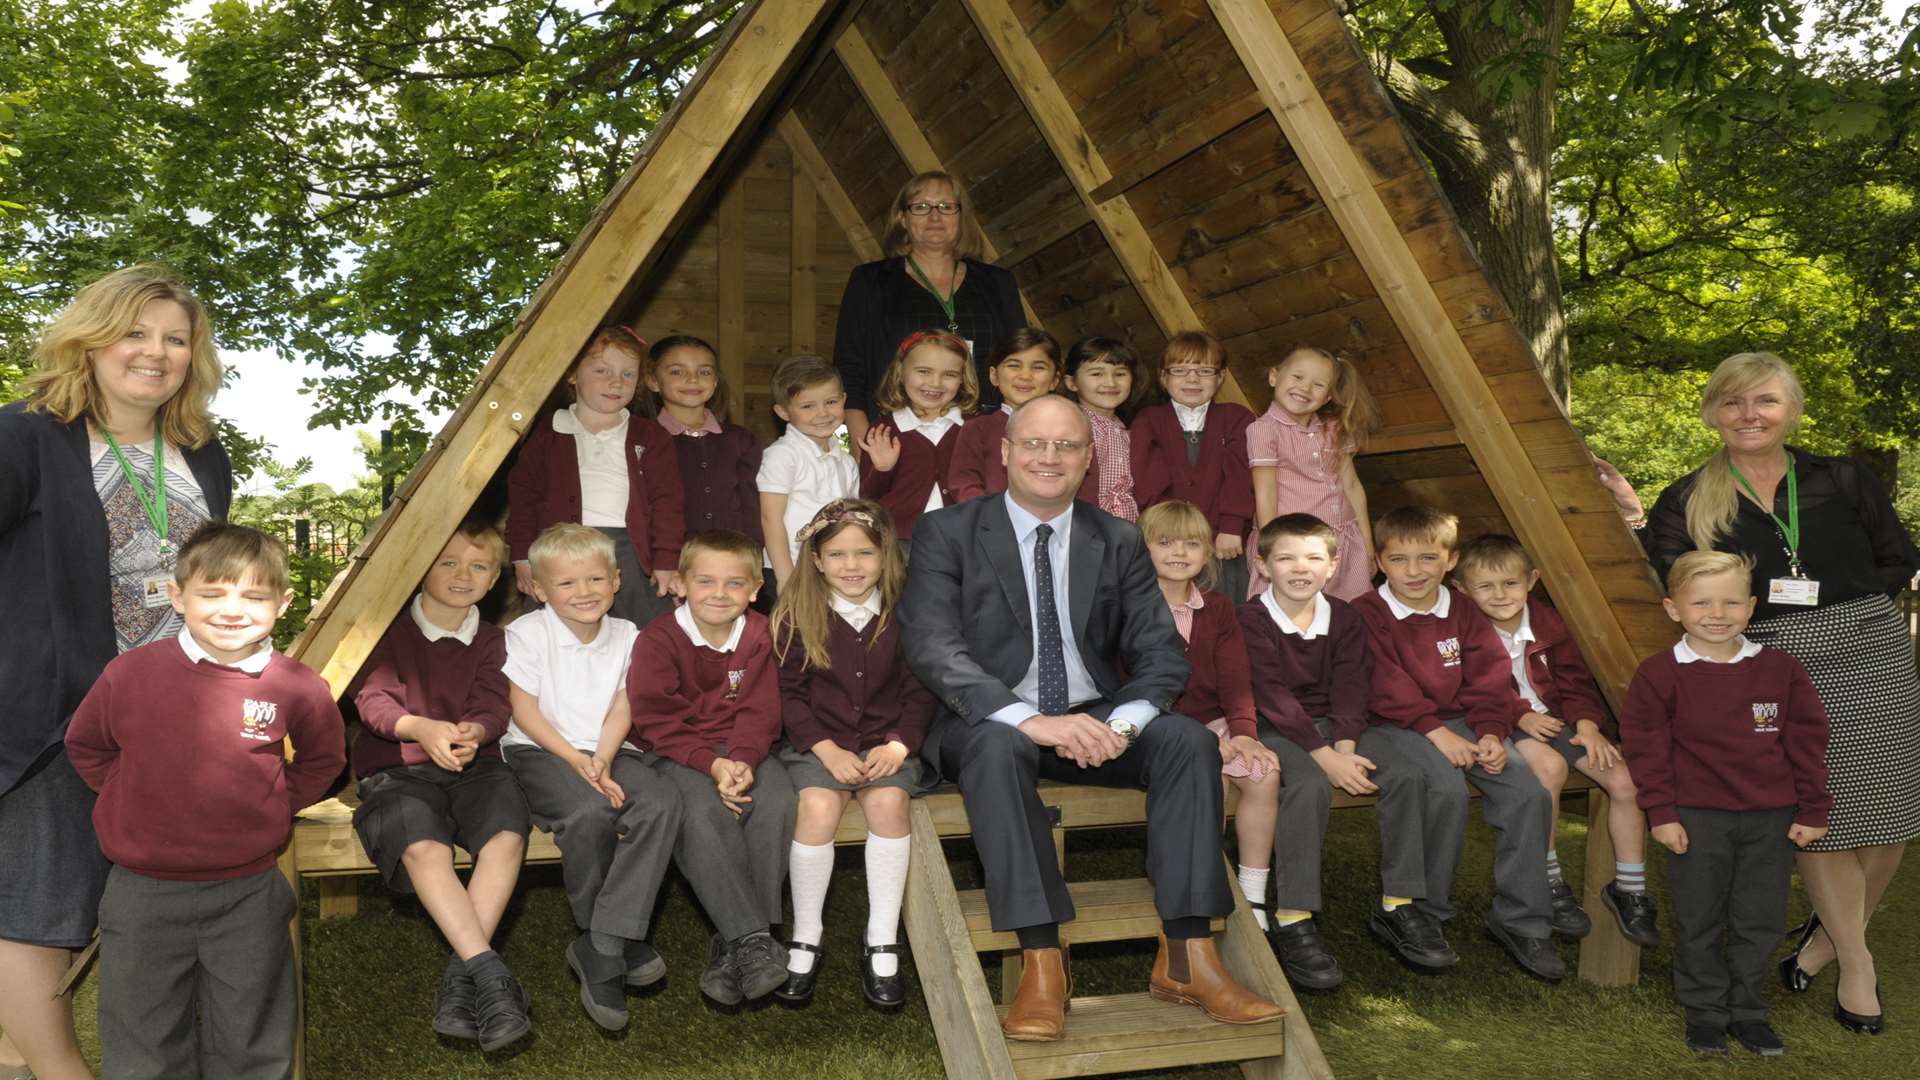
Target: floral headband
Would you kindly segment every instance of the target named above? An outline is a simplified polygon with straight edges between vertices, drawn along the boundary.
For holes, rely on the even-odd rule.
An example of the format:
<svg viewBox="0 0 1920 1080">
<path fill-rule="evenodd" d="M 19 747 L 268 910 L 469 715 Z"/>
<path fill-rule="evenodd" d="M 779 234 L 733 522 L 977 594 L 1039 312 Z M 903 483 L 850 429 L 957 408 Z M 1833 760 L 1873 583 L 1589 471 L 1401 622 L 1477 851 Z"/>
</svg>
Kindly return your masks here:
<svg viewBox="0 0 1920 1080">
<path fill-rule="evenodd" d="M 815 536 L 848 524 L 859 524 L 878 536 L 882 531 L 874 516 L 866 511 L 854 509 L 844 509 L 837 511 L 830 505 L 817 514 L 811 521 L 796 532 L 795 539 L 796 544 L 804 545 Z"/>
<path fill-rule="evenodd" d="M 964 356 L 970 355 L 970 351 L 965 341 L 952 333 L 944 331 L 933 331 L 923 330 L 912 333 L 902 342 L 897 351 L 897 356 L 904 356 L 919 344 L 930 342 L 934 342 L 948 347 L 957 354 Z"/>
</svg>

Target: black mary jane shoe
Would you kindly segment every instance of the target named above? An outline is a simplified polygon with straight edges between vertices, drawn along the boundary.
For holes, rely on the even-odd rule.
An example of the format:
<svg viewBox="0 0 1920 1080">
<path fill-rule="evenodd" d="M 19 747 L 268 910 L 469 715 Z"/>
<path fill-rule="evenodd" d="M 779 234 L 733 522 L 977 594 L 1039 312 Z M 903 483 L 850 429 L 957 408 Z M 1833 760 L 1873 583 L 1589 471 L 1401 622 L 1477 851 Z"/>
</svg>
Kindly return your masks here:
<svg viewBox="0 0 1920 1080">
<path fill-rule="evenodd" d="M 790 952 L 797 950 L 814 954 L 813 966 L 805 973 L 790 971 L 785 982 L 774 991 L 774 996 L 784 1003 L 797 1006 L 809 1003 L 814 995 L 816 984 L 824 962 L 824 954 L 821 946 L 789 940 L 787 946 Z"/>
<path fill-rule="evenodd" d="M 888 954 L 898 957 L 902 951 L 902 946 L 897 944 L 863 946 L 862 985 L 864 996 L 874 1006 L 886 1009 L 899 1008 L 905 1001 L 904 978 L 897 972 L 889 976 L 881 976 L 874 971 L 872 960 L 875 955 Z"/>
<path fill-rule="evenodd" d="M 1789 937 L 1797 936 L 1797 942 L 1793 950 L 1779 962 L 1778 968 L 1781 982 L 1786 990 L 1793 993 L 1804 993 L 1810 990 L 1814 977 L 1799 966 L 1799 958 L 1821 928 L 1821 923 L 1817 914 L 1810 914 L 1806 922 L 1787 933 Z"/>
<path fill-rule="evenodd" d="M 1843 1027 L 1856 1034 L 1879 1035 L 1884 1029 L 1884 1014 L 1864 1015 L 1853 1013 L 1843 1008 L 1836 999 L 1834 1010 L 1834 1018 Z M 1876 984 L 1876 997 L 1879 997 L 1879 988 Z"/>
</svg>

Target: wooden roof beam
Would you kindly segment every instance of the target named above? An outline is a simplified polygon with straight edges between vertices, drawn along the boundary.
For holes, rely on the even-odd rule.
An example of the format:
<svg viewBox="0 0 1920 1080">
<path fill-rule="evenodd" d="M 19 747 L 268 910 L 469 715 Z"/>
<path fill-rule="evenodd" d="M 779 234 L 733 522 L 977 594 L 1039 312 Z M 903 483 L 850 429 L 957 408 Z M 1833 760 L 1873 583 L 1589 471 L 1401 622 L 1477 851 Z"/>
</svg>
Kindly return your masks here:
<svg viewBox="0 0 1920 1080">
<path fill-rule="evenodd" d="M 863 261 L 873 261 L 884 257 L 881 246 L 826 161 L 818 145 L 795 112 L 788 110 L 778 121 L 777 130 L 793 154 L 798 173 L 808 178 L 833 218 L 845 234 L 856 256 Z"/>
<path fill-rule="evenodd" d="M 1584 653 L 1617 709 L 1638 663 L 1625 632 L 1542 479 L 1508 421 L 1498 399 L 1404 239 L 1367 172 L 1265 0 L 1207 0 L 1219 22 L 1372 282 L 1523 544 L 1546 577 Z"/>
</svg>

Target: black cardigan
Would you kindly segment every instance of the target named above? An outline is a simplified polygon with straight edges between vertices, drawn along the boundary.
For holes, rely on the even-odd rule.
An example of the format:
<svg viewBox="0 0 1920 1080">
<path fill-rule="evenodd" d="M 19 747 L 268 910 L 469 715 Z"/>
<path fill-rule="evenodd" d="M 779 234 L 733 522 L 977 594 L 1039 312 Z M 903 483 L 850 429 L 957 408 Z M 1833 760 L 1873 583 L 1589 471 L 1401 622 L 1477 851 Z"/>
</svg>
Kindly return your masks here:
<svg viewBox="0 0 1920 1080">
<path fill-rule="evenodd" d="M 5 596 L 13 615 L 0 625 L 0 687 L 6 698 L 0 708 L 0 793 L 10 790 L 52 756 L 49 751 L 60 746 L 71 714 L 117 651 L 109 588 L 109 542 L 104 511 L 95 491 L 85 419 L 63 424 L 18 402 L 0 408 L 0 596 Z M 224 449 L 217 439 L 184 454 L 214 520 L 226 519 L 233 487 L 230 463 Z"/>
<path fill-rule="evenodd" d="M 855 266 L 841 299 L 834 345 L 834 360 L 847 391 L 846 408 L 863 410 L 871 421 L 877 421 L 872 397 L 903 339 L 917 330 L 946 328 L 949 320 L 937 299 L 911 276 L 901 255 Z M 1014 331 L 1027 326 L 1014 274 L 996 266 L 967 258 L 965 276 L 954 298 L 960 336 L 972 342 L 984 411 L 998 406 L 1000 397 L 987 378 L 987 365 L 996 344 Z"/>
</svg>

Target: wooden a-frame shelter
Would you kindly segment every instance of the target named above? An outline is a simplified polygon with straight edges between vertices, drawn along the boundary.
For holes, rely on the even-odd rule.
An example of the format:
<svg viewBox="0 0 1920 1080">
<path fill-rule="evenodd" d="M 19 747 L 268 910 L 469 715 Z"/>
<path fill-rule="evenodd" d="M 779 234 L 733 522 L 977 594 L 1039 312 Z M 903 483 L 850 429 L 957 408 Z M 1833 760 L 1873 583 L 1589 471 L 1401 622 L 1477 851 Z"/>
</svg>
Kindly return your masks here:
<svg viewBox="0 0 1920 1080">
<path fill-rule="evenodd" d="M 1092 332 L 1121 337 L 1149 358 L 1173 331 L 1205 327 L 1226 341 L 1233 371 L 1225 395 L 1265 408 L 1264 365 L 1296 341 L 1342 350 L 1355 360 L 1382 407 L 1386 428 L 1358 463 L 1375 512 L 1417 500 L 1459 512 L 1466 535 L 1508 530 L 1529 548 L 1610 701 L 1619 704 L 1638 658 L 1674 640 L 1642 554 L 1399 118 L 1330 0 L 759 0 L 738 15 L 708 61 L 543 285 L 347 569 L 327 592 L 292 651 L 342 692 L 458 521 L 497 474 L 593 328 L 616 315 L 649 337 L 685 330 L 716 342 L 737 417 L 769 436 L 767 374 L 785 354 L 831 350 L 838 298 L 854 263 L 879 257 L 890 197 L 913 172 L 944 168 L 964 181 L 994 260 L 1017 275 L 1030 317 L 1066 341 Z M 1004 1045 L 981 1029 L 983 981 L 965 974 L 925 985 L 949 1066 L 979 1058 L 969 1073 L 1012 1076 Z M 1595 968 L 1608 981 L 1631 979 L 1638 956 L 1603 919 Z M 1279 1074 L 1326 1073 L 1295 1007 Z M 946 908 L 947 898 L 913 892 L 923 908 Z M 1594 814 L 1592 837 L 1605 846 L 1604 815 Z"/>
</svg>

